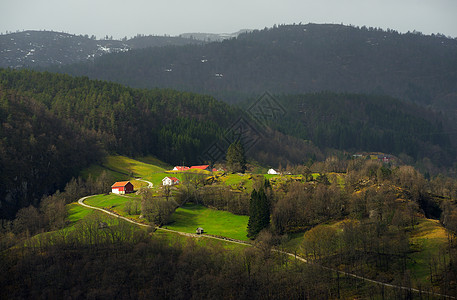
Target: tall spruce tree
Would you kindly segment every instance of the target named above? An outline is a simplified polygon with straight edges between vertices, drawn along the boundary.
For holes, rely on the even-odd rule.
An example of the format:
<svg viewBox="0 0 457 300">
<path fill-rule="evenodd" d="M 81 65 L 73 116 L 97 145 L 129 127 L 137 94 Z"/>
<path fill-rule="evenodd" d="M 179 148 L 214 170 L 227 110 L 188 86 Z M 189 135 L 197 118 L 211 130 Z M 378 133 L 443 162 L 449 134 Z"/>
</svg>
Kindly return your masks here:
<svg viewBox="0 0 457 300">
<path fill-rule="evenodd" d="M 260 187 L 258 191 L 254 189 L 251 194 L 250 205 L 250 217 L 248 223 L 247 229 L 248 233 L 247 236 L 252 239 L 256 238 L 256 237 L 261 230 L 268 227 L 270 223 L 270 200 L 267 196 L 265 192 L 265 187 L 267 187 L 269 183 L 268 181 L 265 181 L 265 186 Z"/>
<path fill-rule="evenodd" d="M 246 161 L 244 148 L 241 142 L 239 141 L 232 143 L 229 147 L 226 156 L 227 162 L 227 166 L 230 172 L 237 173 L 244 173 L 246 169 Z"/>
</svg>

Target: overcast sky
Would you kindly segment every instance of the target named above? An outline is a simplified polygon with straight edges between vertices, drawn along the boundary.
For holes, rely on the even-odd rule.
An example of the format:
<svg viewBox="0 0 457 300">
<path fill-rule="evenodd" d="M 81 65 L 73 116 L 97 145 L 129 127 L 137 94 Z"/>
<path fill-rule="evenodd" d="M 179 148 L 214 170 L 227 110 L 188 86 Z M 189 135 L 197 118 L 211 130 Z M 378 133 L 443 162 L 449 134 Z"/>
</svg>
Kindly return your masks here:
<svg viewBox="0 0 457 300">
<path fill-rule="evenodd" d="M 93 34 L 100 38 L 108 35 L 116 38 L 131 37 L 137 34 L 177 35 L 181 33 L 194 32 L 229 33 L 244 29 L 259 29 L 277 24 L 305 23 L 330 23 L 389 28 L 404 32 L 416 30 L 425 34 L 440 33 L 457 38 L 457 0 L 288 0 L 276 1 L 268 0 L 234 0 L 230 1 L 208 0 L 41 0 L 0 0 L 0 32 L 23 30 L 47 30 L 62 31 L 75 34 Z"/>
</svg>

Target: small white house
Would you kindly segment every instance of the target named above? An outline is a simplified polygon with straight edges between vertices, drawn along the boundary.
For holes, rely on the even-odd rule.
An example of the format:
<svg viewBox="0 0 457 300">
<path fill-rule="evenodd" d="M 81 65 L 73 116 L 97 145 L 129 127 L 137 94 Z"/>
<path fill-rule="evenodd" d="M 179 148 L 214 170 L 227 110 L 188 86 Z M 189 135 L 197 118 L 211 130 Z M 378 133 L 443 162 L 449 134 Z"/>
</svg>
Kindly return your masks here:
<svg viewBox="0 0 457 300">
<path fill-rule="evenodd" d="M 165 186 L 170 186 L 175 185 L 179 183 L 179 180 L 177 178 L 173 177 L 165 177 L 162 181 L 162 185 Z"/>
<path fill-rule="evenodd" d="M 267 173 L 268 174 L 272 174 L 276 175 L 279 174 L 276 170 L 272 169 L 269 169 Z"/>
</svg>

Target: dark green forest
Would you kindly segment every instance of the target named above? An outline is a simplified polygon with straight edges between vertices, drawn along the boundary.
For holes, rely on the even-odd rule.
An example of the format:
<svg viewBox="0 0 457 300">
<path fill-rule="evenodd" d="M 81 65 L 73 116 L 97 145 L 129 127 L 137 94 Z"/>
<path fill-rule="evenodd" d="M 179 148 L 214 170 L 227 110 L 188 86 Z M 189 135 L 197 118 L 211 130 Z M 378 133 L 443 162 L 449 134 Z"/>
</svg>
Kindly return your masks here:
<svg viewBox="0 0 457 300">
<path fill-rule="evenodd" d="M 129 156 L 153 155 L 171 164 L 211 162 L 222 160 L 229 143 L 239 140 L 245 144 L 248 158 L 272 166 L 303 163 L 311 159 L 320 160 L 328 149 L 338 149 L 342 151 L 381 151 L 393 154 L 414 162 L 426 163 L 424 170 L 430 173 L 450 170 L 454 153 L 452 135 L 445 133 L 449 127 L 445 117 L 439 114 L 412 104 L 407 104 L 388 97 L 326 93 L 290 96 L 277 96 L 277 104 L 283 107 L 285 116 L 281 118 L 267 119 L 259 124 L 249 116 L 249 111 L 225 104 L 209 96 L 163 89 L 144 90 L 128 88 L 118 84 L 44 72 L 1 70 L 0 74 L 1 118 L 0 144 L 2 172 L 1 188 L 7 192 L 2 195 L 3 217 L 12 216 L 16 209 L 38 201 L 42 195 L 51 194 L 65 185 L 71 177 L 77 177 L 80 170 L 88 165 L 99 162 L 106 153 L 117 153 Z M 221 150 L 222 156 L 206 155 L 215 144 Z"/>
<path fill-rule="evenodd" d="M 238 102 L 249 96 L 256 96 L 267 90 L 273 93 L 303 93 L 324 91 L 384 94 L 444 110 L 455 107 L 457 74 L 457 41 L 440 35 L 427 36 L 417 32 L 401 34 L 395 31 L 372 28 L 324 24 L 309 24 L 304 25 L 282 25 L 241 34 L 237 38 L 216 43 L 144 49 L 102 56 L 93 62 L 52 68 L 56 71 L 114 81 L 134 87 L 147 88 L 164 87 L 210 94 L 229 102 Z"/>
<path fill-rule="evenodd" d="M 453 165 L 455 156 L 455 139 L 456 133 L 454 125 L 441 114 L 411 103 L 406 103 L 387 96 L 381 96 L 353 94 L 339 94 L 326 92 L 312 94 L 283 96 L 276 96 L 276 101 L 285 111 L 285 118 L 265 118 L 265 123 L 272 128 L 293 136 L 303 139 L 310 140 L 321 149 L 332 148 L 351 152 L 362 151 L 382 152 L 400 156 L 408 163 L 420 161 L 430 161 L 442 170 Z M 428 168 L 427 172 L 434 172 Z"/>
<path fill-rule="evenodd" d="M 248 118 L 241 110 L 208 96 L 165 89 L 143 90 L 129 88 L 113 83 L 91 80 L 86 77 L 73 77 L 66 75 L 28 71 L 0 70 L 0 83 L 2 104 L 0 111 L 2 127 L 0 133 L 0 151 L 6 155 L 0 156 L 2 168 L 1 177 L 5 179 L 0 184 L 3 192 L 1 202 L 5 206 L 1 217 L 11 217 L 16 210 L 31 203 L 36 204 L 43 194 L 54 193 L 56 189 L 62 189 L 70 177 L 77 177 L 82 168 L 101 161 L 104 153 L 117 153 L 129 156 L 153 155 L 171 164 L 211 162 L 212 156 L 205 155 L 214 143 L 225 153 L 225 140 L 240 139 L 239 131 L 243 130 L 236 121 L 241 117 Z M 242 134 L 244 140 L 255 139 L 256 143 L 251 151 L 258 154 L 258 161 L 265 163 L 273 163 L 275 159 L 287 162 L 300 161 L 307 157 L 321 157 L 320 151 L 310 143 L 272 130 L 265 131 L 264 135 L 282 142 L 269 145 L 270 139 L 261 139 L 261 133 L 254 128 L 259 126 L 251 122 L 251 131 Z"/>
<path fill-rule="evenodd" d="M 211 142 L 217 141 L 223 130 L 235 113 L 235 109 L 210 97 L 167 90 L 134 90 L 118 85 L 67 76 L 27 71 L 16 72 L 5 70 L 0 75 L 0 93 L 1 99 L 0 114 L 2 126 L 0 133 L 1 172 L 2 204 L 2 217 L 8 216 L 18 208 L 34 203 L 44 194 L 54 193 L 56 189 L 62 188 L 73 177 L 77 177 L 82 168 L 100 161 L 106 152 L 127 154 L 131 156 L 153 154 L 170 163 L 177 163 L 183 160 L 190 163 L 198 163 L 197 158 Z"/>
</svg>

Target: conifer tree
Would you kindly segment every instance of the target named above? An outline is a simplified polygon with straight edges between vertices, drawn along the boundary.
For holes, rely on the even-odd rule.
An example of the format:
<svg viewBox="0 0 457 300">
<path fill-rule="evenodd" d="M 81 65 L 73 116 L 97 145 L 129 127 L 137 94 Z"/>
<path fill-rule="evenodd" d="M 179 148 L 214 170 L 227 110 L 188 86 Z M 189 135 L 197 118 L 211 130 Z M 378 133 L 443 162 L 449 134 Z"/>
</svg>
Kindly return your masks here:
<svg viewBox="0 0 457 300">
<path fill-rule="evenodd" d="M 250 216 L 247 229 L 248 233 L 247 236 L 253 240 L 261 230 L 268 227 L 270 224 L 270 200 L 267 196 L 265 192 L 265 188 L 269 187 L 269 181 L 265 181 L 264 186 L 260 187 L 258 192 L 254 189 L 251 194 L 250 205 Z"/>
<path fill-rule="evenodd" d="M 227 166 L 229 170 L 230 171 L 234 173 L 237 172 L 244 173 L 246 169 L 246 161 L 244 148 L 240 141 L 239 141 L 232 143 L 228 148 L 226 157 L 227 159 Z"/>
</svg>

